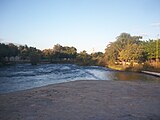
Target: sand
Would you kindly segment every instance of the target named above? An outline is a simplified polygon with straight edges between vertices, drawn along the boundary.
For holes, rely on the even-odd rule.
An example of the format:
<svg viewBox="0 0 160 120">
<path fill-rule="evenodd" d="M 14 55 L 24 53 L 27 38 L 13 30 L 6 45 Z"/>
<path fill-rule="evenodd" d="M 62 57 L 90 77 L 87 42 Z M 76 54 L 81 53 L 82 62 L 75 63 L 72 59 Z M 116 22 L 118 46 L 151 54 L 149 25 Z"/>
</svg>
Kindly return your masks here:
<svg viewBox="0 0 160 120">
<path fill-rule="evenodd" d="M 147 82 L 143 82 L 115 81 L 95 81 L 90 80 L 86 81 L 77 81 L 65 83 L 51 85 L 43 87 L 22 91 L 10 93 L 2 94 L 0 96 L 0 120 L 160 120 L 160 83 Z"/>
</svg>

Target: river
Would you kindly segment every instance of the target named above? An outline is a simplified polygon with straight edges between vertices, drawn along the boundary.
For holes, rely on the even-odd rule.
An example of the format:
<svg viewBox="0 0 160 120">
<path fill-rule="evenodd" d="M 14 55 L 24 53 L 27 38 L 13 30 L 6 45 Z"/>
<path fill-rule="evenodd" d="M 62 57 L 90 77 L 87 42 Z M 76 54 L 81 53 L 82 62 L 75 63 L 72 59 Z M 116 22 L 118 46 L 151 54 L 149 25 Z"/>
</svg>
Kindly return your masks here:
<svg viewBox="0 0 160 120">
<path fill-rule="evenodd" d="M 8 66 L 0 68 L 0 94 L 5 93 L 23 90 L 47 85 L 51 84 L 80 80 L 124 80 L 135 81 L 156 82 L 160 82 L 160 78 L 154 76 L 148 75 L 141 73 L 129 72 L 125 72 L 115 71 L 104 67 L 94 66 L 80 66 L 73 64 L 42 64 L 35 66 L 33 66 L 29 64 L 18 64 L 14 66 Z"/>
</svg>

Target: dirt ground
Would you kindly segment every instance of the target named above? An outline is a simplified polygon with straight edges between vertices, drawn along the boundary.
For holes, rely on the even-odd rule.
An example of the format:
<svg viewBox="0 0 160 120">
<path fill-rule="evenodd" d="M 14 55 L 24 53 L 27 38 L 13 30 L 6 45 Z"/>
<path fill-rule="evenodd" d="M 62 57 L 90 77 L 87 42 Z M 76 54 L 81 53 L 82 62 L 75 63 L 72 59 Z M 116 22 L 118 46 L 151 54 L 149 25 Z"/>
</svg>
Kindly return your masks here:
<svg viewBox="0 0 160 120">
<path fill-rule="evenodd" d="M 52 85 L 23 91 L 4 94 L 0 94 L 0 120 L 160 120 L 160 83 L 147 82 L 143 82 L 115 81 L 99 81 L 85 80 L 83 81 L 77 81 Z"/>
</svg>

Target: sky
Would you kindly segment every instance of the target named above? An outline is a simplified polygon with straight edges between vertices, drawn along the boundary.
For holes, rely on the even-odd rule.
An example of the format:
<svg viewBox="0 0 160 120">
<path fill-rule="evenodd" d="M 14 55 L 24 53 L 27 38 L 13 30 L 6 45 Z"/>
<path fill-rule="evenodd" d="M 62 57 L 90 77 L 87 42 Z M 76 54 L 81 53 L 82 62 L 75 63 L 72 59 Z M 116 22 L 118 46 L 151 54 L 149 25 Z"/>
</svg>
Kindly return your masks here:
<svg viewBox="0 0 160 120">
<path fill-rule="evenodd" d="M 60 44 L 63 46 L 73 46 L 77 48 L 78 52 L 85 50 L 89 53 L 93 51 L 95 52 L 99 51 L 103 52 L 109 42 L 115 41 L 117 36 L 124 32 L 129 33 L 132 35 L 137 35 L 143 36 L 143 39 L 153 39 L 157 38 L 160 33 L 160 0 L 0 0 L 0 42 L 9 43 L 16 43 L 16 44 L 32 46 L 42 50 L 48 48 L 52 48 L 56 44 Z"/>
</svg>

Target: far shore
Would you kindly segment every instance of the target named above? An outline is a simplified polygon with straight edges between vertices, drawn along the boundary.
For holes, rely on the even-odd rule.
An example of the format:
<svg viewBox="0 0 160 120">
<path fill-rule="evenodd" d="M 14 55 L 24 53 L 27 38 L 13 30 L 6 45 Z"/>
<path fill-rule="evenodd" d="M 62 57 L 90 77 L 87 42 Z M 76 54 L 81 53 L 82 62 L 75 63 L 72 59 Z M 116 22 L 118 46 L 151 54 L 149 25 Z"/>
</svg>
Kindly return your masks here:
<svg viewBox="0 0 160 120">
<path fill-rule="evenodd" d="M 122 81 L 115 81 L 85 80 L 81 80 L 79 81 L 70 82 L 64 83 L 56 84 L 17 92 L 2 94 L 0 96 L 0 119 L 3 120 L 160 120 L 160 83 L 146 82 L 138 81 L 140 82 Z"/>
</svg>

